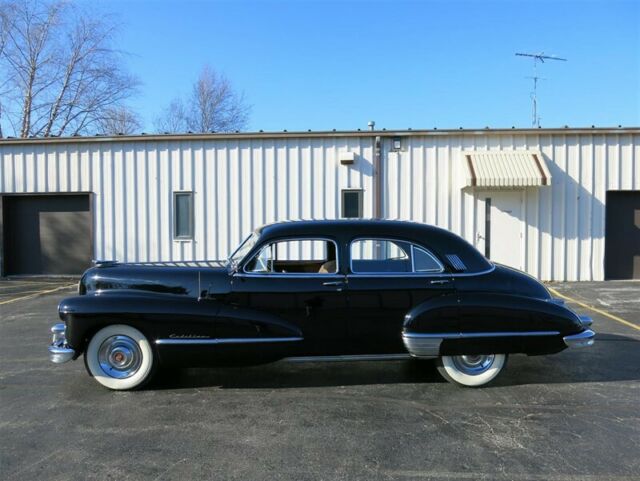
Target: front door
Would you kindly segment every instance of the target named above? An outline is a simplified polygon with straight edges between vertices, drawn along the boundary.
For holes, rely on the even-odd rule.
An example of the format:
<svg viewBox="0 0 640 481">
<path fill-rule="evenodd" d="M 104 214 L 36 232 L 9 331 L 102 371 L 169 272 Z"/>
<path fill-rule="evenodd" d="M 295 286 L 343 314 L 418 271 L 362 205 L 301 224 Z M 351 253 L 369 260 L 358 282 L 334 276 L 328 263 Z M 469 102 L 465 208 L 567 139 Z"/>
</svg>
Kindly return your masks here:
<svg viewBox="0 0 640 481">
<path fill-rule="evenodd" d="M 335 241 L 323 239 L 283 239 L 267 244 L 234 276 L 230 301 L 235 308 L 245 309 L 248 319 L 268 315 L 277 330 L 278 321 L 286 328 L 293 326 L 301 331 L 304 341 L 300 343 L 298 351 L 290 354 L 309 355 L 331 354 L 343 351 L 346 338 L 346 308 L 345 277 L 341 272 Z M 234 335 L 226 329 L 235 329 L 233 325 L 225 326 L 223 319 L 219 329 L 222 336 Z M 246 329 L 255 330 L 255 326 L 248 324 Z"/>
<path fill-rule="evenodd" d="M 348 326 L 349 345 L 354 352 L 366 354 L 406 353 L 401 337 L 405 315 L 413 308 L 434 297 L 456 292 L 453 277 L 445 272 L 442 263 L 423 246 L 418 246 L 402 240 L 371 238 L 361 238 L 353 241 L 349 249 L 351 257 L 350 270 L 347 279 L 350 316 Z M 438 332 L 438 326 L 433 326 L 434 330 Z"/>
<path fill-rule="evenodd" d="M 523 237 L 523 191 L 497 191 L 484 193 L 480 197 L 478 221 L 478 231 L 476 237 L 476 246 L 485 256 L 493 261 L 522 270 L 523 266 L 523 255 L 522 251 Z"/>
</svg>

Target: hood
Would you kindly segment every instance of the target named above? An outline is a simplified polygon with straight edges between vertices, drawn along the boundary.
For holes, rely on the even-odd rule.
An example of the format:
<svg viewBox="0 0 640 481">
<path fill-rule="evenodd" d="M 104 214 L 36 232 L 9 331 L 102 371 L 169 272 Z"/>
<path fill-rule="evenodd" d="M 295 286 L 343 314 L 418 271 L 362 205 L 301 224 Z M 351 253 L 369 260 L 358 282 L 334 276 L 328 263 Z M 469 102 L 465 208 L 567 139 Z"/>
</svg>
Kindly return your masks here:
<svg viewBox="0 0 640 481">
<path fill-rule="evenodd" d="M 86 271 L 81 278 L 79 289 L 79 294 L 102 294 L 111 291 L 127 291 L 144 292 L 158 294 L 183 295 L 195 297 L 199 296 L 202 285 L 208 286 L 217 278 L 228 280 L 228 276 L 226 268 L 222 262 L 212 261 L 205 262 L 165 262 L 143 263 L 100 263 Z"/>
</svg>

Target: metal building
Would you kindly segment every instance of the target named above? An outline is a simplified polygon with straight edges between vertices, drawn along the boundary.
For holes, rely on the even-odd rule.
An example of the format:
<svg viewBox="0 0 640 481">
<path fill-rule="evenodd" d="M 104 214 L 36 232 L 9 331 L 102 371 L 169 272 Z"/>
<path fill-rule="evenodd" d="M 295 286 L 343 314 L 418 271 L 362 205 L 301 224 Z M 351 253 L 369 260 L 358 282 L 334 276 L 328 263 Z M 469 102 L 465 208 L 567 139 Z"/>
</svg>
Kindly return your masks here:
<svg viewBox="0 0 640 481">
<path fill-rule="evenodd" d="M 520 268 L 544 280 L 601 280 L 607 278 L 640 278 L 640 128 L 434 130 L 155 135 L 0 140 L 0 267 L 2 275 L 49 274 L 77 274 L 94 259 L 115 259 L 123 261 L 165 261 L 223 259 L 256 226 L 278 220 L 304 218 L 379 217 L 405 219 L 437 225 L 460 234 L 494 260 Z"/>
</svg>

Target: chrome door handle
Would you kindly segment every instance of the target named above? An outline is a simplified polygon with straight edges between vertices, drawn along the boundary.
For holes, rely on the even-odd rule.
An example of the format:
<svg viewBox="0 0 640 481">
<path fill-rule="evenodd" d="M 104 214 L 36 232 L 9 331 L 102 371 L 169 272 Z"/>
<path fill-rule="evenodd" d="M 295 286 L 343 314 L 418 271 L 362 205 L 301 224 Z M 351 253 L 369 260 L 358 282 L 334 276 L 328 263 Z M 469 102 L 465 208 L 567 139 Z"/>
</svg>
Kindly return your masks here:
<svg viewBox="0 0 640 481">
<path fill-rule="evenodd" d="M 441 279 L 443 280 L 432 280 L 431 279 L 430 284 L 438 285 L 436 284 L 446 284 L 450 282 L 450 281 L 446 279 Z"/>
<path fill-rule="evenodd" d="M 322 286 L 342 286 L 345 284 L 344 281 L 326 281 L 328 282 L 323 282 Z"/>
</svg>

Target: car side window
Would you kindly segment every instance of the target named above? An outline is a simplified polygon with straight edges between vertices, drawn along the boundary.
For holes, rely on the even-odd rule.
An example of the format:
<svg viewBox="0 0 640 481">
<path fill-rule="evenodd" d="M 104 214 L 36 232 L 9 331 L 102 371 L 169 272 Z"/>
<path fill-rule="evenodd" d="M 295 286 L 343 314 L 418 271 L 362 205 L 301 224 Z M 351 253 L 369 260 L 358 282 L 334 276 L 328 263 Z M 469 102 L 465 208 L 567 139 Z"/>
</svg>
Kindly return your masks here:
<svg viewBox="0 0 640 481">
<path fill-rule="evenodd" d="M 405 241 L 371 238 L 373 239 L 357 239 L 352 242 L 350 250 L 351 260 L 351 272 L 358 274 L 373 274 L 430 273 L 442 272 L 443 268 L 442 264 L 430 253 L 425 249 Z"/>
<path fill-rule="evenodd" d="M 420 247 L 412 245 L 412 251 L 414 272 L 422 272 L 429 273 L 440 272 L 444 269 L 441 264 L 431 253 Z"/>
<path fill-rule="evenodd" d="M 334 274 L 338 272 L 338 262 L 335 242 L 323 239 L 286 239 L 273 242 L 266 245 L 245 265 L 244 271 L 253 274 L 304 274 L 311 275 L 316 274 L 321 275 Z"/>
</svg>

